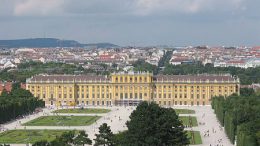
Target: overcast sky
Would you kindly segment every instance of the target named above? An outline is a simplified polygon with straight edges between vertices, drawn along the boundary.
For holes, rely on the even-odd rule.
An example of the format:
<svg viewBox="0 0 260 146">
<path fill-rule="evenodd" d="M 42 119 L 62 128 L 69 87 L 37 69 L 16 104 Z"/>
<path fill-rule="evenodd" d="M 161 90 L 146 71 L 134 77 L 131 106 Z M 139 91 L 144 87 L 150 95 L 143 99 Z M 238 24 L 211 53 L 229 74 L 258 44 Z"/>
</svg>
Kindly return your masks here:
<svg viewBox="0 0 260 146">
<path fill-rule="evenodd" d="M 196 45 L 224 45 L 228 46 L 233 45 L 260 45 L 260 0 L 0 0 L 0 39 L 13 39 L 24 38 L 47 37 L 53 37 L 63 39 L 71 39 L 76 40 L 82 43 L 109 42 L 120 45 L 173 45 L 177 46 Z"/>
</svg>

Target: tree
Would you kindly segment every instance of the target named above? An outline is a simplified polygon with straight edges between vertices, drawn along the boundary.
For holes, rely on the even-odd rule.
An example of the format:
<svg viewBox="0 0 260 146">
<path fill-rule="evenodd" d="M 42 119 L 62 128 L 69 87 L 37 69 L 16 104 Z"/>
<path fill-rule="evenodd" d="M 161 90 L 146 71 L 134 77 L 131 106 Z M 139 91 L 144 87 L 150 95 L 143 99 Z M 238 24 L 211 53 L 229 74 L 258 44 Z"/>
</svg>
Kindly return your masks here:
<svg viewBox="0 0 260 146">
<path fill-rule="evenodd" d="M 42 140 L 40 141 L 35 142 L 32 146 L 50 146 L 50 142 L 49 144 L 47 140 Z"/>
<path fill-rule="evenodd" d="M 75 131 L 68 131 L 70 132 L 66 132 L 62 134 L 59 138 L 59 140 L 63 142 L 64 144 L 69 145 L 72 143 L 73 143 L 73 139 L 75 134 Z"/>
<path fill-rule="evenodd" d="M 94 146 L 113 146 L 115 145 L 113 139 L 114 136 L 112 132 L 111 131 L 110 126 L 107 125 L 107 123 L 103 123 L 99 128 L 99 134 L 95 134 L 96 138 L 95 140 L 94 138 L 95 143 Z"/>
<path fill-rule="evenodd" d="M 250 88 L 241 88 L 240 91 L 241 96 L 250 96 L 255 94 L 255 93 L 254 89 Z"/>
<path fill-rule="evenodd" d="M 32 113 L 36 108 L 40 107 L 44 107 L 44 101 L 40 100 L 37 98 L 33 97 L 33 96 L 29 91 L 19 88 L 13 88 L 11 92 L 9 93 L 4 90 L 1 95 L 0 98 L 0 124 L 4 123 L 11 120 L 15 119 L 20 116 L 30 113 Z"/>
<path fill-rule="evenodd" d="M 74 138 L 73 143 L 75 145 L 80 146 L 80 145 L 84 146 L 84 144 L 88 144 L 91 145 L 92 143 L 91 139 L 88 138 L 88 134 L 85 133 L 85 131 L 80 131 L 78 135 Z"/>
<path fill-rule="evenodd" d="M 184 127 L 175 112 L 172 108 L 164 108 L 160 107 L 155 103 L 153 102 L 149 104 L 148 102 L 143 102 L 138 105 L 136 110 L 131 113 L 130 117 L 130 121 L 127 122 L 128 131 L 126 133 L 126 143 L 123 145 L 150 145 L 155 146 L 159 145 L 164 146 L 168 145 L 181 146 L 188 145 L 189 143 L 186 132 L 184 131 Z"/>
</svg>

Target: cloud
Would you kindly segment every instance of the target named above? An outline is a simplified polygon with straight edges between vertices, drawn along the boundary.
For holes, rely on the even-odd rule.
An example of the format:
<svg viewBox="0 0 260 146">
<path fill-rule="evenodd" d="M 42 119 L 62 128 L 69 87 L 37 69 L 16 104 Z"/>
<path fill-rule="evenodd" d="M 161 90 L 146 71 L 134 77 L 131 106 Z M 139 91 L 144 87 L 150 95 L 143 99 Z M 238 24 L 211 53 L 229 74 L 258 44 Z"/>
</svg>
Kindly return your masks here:
<svg viewBox="0 0 260 146">
<path fill-rule="evenodd" d="M 232 10 L 230 11 L 241 9 L 243 5 L 244 0 L 136 0 L 136 14 L 147 15 L 158 13 L 166 14 L 167 13 L 186 13 L 190 14 L 208 11 L 227 11 Z"/>
<path fill-rule="evenodd" d="M 15 4 L 14 8 L 14 12 L 13 10 L 15 16 L 29 16 L 46 15 L 50 15 L 54 14 L 55 15 L 61 13 L 62 9 L 63 0 L 18 0 Z"/>
<path fill-rule="evenodd" d="M 125 15 L 123 14 L 132 15 L 139 15 L 144 16 L 158 14 L 194 14 L 202 12 L 213 11 L 217 12 L 222 11 L 228 11 L 245 10 L 244 3 L 247 0 L 12 0 L 15 1 L 13 9 L 13 15 L 18 16 L 42 16 L 65 15 L 73 15 L 106 14 L 110 14 Z M 4 1 L 7 3 L 5 0 L 0 0 L 0 1 Z"/>
</svg>

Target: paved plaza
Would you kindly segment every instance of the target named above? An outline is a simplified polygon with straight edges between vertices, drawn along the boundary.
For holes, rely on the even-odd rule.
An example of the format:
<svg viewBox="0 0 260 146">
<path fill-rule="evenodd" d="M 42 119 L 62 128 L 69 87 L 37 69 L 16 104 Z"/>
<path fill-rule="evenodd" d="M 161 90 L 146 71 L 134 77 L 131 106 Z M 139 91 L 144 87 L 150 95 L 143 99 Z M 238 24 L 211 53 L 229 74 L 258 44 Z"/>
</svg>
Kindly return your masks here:
<svg viewBox="0 0 260 146">
<path fill-rule="evenodd" d="M 57 109 L 50 109 L 46 108 L 41 112 L 37 114 L 31 115 L 15 121 L 2 125 L 6 130 L 19 129 L 52 129 L 81 130 L 85 130 L 88 134 L 90 139 L 94 139 L 97 132 L 98 134 L 98 127 L 103 123 L 107 123 L 111 128 L 114 133 L 121 131 L 128 130 L 125 124 L 128 119 L 129 121 L 129 116 L 136 107 L 93 107 L 96 108 L 106 108 L 111 109 L 111 112 L 102 114 L 63 114 L 58 115 L 92 115 L 103 116 L 93 124 L 88 126 L 22 126 L 21 124 L 25 123 L 41 116 L 57 115 L 51 112 Z M 174 108 L 186 109 L 190 109 L 195 110 L 195 114 L 190 114 L 192 116 L 196 116 L 198 123 L 198 127 L 186 128 L 188 130 L 200 131 L 201 136 L 203 144 L 195 146 L 216 146 L 218 143 L 218 146 L 234 146 L 229 141 L 224 131 L 223 127 L 221 127 L 213 111 L 210 106 L 174 106 Z M 189 114 L 181 114 L 184 116 L 189 116 Z"/>
</svg>

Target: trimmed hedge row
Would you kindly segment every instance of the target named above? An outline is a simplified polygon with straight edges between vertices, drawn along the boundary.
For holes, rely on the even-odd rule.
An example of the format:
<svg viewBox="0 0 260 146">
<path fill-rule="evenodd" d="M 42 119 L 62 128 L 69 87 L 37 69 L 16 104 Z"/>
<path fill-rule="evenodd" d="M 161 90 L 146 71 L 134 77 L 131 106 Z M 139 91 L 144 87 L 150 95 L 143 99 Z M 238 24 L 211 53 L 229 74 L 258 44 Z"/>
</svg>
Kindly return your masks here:
<svg viewBox="0 0 260 146">
<path fill-rule="evenodd" d="M 216 115 L 222 126 L 224 126 L 225 130 L 226 133 L 231 142 L 234 144 L 235 140 L 237 140 L 237 145 L 240 146 L 259 146 L 260 144 L 260 97 L 255 95 L 256 94 L 253 94 L 249 96 L 244 96 L 232 95 L 226 98 L 222 97 L 223 96 L 218 97 L 214 97 L 212 101 L 212 107 L 215 111 Z M 237 139 L 234 138 L 237 136 Z"/>
<path fill-rule="evenodd" d="M 29 91 L 22 89 L 15 89 L 8 93 L 5 91 L 3 91 L 0 97 L 0 124 L 2 124 L 11 120 L 13 120 L 19 117 L 20 116 L 32 113 L 36 108 L 45 106 L 44 101 L 40 100 L 37 98 L 33 97 L 33 96 Z"/>
</svg>

